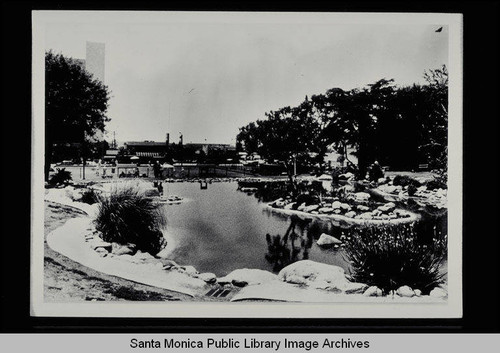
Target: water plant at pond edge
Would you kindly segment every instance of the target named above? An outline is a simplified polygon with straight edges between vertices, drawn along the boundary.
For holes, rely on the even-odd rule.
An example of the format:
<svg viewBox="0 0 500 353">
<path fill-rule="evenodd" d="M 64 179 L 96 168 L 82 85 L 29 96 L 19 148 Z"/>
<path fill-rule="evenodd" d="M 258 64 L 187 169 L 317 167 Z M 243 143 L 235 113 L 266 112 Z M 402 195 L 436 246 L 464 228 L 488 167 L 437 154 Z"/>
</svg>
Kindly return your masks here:
<svg viewBox="0 0 500 353">
<path fill-rule="evenodd" d="M 347 259 L 351 262 L 352 270 L 350 275 L 353 281 L 379 287 L 386 294 L 404 285 L 421 290 L 423 294 L 428 294 L 433 289 L 441 284 L 445 275 L 441 267 L 447 256 L 447 236 L 435 228 L 431 229 L 433 233 L 430 241 L 424 241 L 414 225 L 406 225 L 375 227 L 353 228 L 346 240 L 344 246 Z"/>
<path fill-rule="evenodd" d="M 91 205 L 96 203 L 99 202 L 99 196 L 94 189 L 84 189 L 83 193 L 82 191 L 81 197 L 79 201 L 80 202 L 86 203 Z"/>
<path fill-rule="evenodd" d="M 113 190 L 109 196 L 103 197 L 99 196 L 99 207 L 98 214 L 95 220 L 96 230 L 100 232 L 103 240 L 107 242 L 114 242 L 125 245 L 129 243 L 135 244 L 138 250 L 155 255 L 166 245 L 161 229 L 166 225 L 166 220 L 160 204 L 147 197 L 137 189 L 132 187 L 127 187 L 119 189 Z"/>
</svg>

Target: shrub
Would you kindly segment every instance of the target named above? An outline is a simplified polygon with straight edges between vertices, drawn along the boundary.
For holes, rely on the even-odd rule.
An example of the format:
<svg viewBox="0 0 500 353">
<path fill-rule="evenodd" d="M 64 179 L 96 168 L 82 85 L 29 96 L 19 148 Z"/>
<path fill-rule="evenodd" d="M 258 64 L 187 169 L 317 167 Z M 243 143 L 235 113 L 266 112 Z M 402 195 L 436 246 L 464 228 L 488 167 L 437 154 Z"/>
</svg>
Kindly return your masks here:
<svg viewBox="0 0 500 353">
<path fill-rule="evenodd" d="M 70 171 L 66 171 L 65 168 L 57 168 L 55 173 L 51 178 L 49 181 L 50 186 L 63 185 L 67 185 L 72 179 L 71 173 Z"/>
<path fill-rule="evenodd" d="M 83 192 L 81 197 L 79 201 L 85 203 L 90 204 L 94 204 L 98 202 L 99 201 L 99 197 L 97 193 L 92 189 L 85 189 Z"/>
<path fill-rule="evenodd" d="M 161 209 L 161 205 L 153 200 L 144 196 L 136 189 L 129 187 L 115 190 L 107 197 L 99 197 L 99 208 L 97 217 L 95 221 L 96 229 L 101 232 L 101 236 L 104 241 L 122 244 L 132 243 L 136 245 L 137 249 L 155 255 L 164 247 L 165 243 L 161 230 L 166 224 L 166 220 Z"/>
<path fill-rule="evenodd" d="M 447 174 L 445 170 L 444 172 L 440 172 L 435 178 L 429 181 L 428 181 L 426 185 L 428 190 L 433 190 L 441 188 L 442 189 L 447 189 Z"/>
<path fill-rule="evenodd" d="M 446 236 L 432 228 L 431 240 L 426 242 L 423 238 L 423 234 L 418 234 L 413 225 L 397 225 L 399 226 L 370 227 L 353 229 L 345 244 L 345 253 L 352 266 L 351 276 L 354 281 L 377 286 L 387 293 L 402 286 L 407 285 L 414 289 L 420 289 L 423 294 L 427 294 L 434 288 L 443 282 L 444 273 L 441 272 L 441 266 L 446 257 L 447 249 L 447 241 Z"/>
<path fill-rule="evenodd" d="M 408 195 L 411 196 L 415 195 L 416 191 L 417 191 L 417 187 L 415 185 L 411 184 L 408 187 Z"/>
<path fill-rule="evenodd" d="M 421 183 L 417 180 L 409 176 L 403 175 L 396 175 L 393 180 L 393 185 L 397 186 L 399 185 L 403 187 L 406 186 L 412 185 L 416 187 L 422 186 L 421 185 Z"/>
</svg>

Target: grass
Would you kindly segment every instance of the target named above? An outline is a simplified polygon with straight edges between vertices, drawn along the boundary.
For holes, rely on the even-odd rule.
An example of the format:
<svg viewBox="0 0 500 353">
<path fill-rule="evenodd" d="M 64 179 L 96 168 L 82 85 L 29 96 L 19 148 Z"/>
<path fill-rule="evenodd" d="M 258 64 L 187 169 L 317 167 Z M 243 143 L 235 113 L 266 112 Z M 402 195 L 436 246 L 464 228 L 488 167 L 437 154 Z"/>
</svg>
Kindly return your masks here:
<svg viewBox="0 0 500 353">
<path fill-rule="evenodd" d="M 134 187 L 125 187 L 125 188 L 113 190 L 108 197 L 99 197 L 99 209 L 97 217 L 95 221 L 96 228 L 101 234 L 103 240 L 109 242 L 116 242 L 120 244 L 124 244 L 131 243 L 136 245 L 137 249 L 155 255 L 164 247 L 165 241 L 161 230 L 167 223 L 160 204 L 145 196 Z"/>
<path fill-rule="evenodd" d="M 353 229 L 345 244 L 345 250 L 346 256 L 352 267 L 351 276 L 354 281 L 379 287 L 386 294 L 404 285 L 421 290 L 423 294 L 427 294 L 434 288 L 442 283 L 445 274 L 441 272 L 441 265 L 445 261 L 447 252 L 447 237 L 435 228 L 425 230 L 434 234 L 420 234 L 413 225 L 403 225 L 379 227 L 370 227 Z"/>
</svg>

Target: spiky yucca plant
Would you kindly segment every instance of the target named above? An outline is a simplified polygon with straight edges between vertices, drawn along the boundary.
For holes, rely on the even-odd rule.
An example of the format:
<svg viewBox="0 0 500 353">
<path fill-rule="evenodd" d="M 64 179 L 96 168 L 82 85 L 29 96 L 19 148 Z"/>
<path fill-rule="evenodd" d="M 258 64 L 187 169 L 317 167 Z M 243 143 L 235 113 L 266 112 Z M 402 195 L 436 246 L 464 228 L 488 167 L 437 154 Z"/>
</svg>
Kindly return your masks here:
<svg viewBox="0 0 500 353">
<path fill-rule="evenodd" d="M 430 242 L 425 243 L 416 233 L 414 225 L 395 225 L 391 226 L 358 228 L 352 231 L 345 244 L 345 251 L 347 259 L 352 264 L 352 271 L 351 276 L 354 281 L 377 286 L 387 293 L 402 286 L 407 285 L 414 289 L 420 289 L 423 294 L 427 294 L 434 288 L 443 282 L 444 273 L 441 267 L 446 258 L 447 250 L 447 238 L 445 234 L 441 234 L 434 229 Z"/>
<path fill-rule="evenodd" d="M 109 196 L 99 196 L 99 209 L 98 214 L 95 220 L 96 229 L 100 232 L 103 240 L 109 242 L 116 242 L 120 244 L 132 243 L 136 245 L 137 249 L 155 255 L 164 247 L 165 243 L 161 230 L 166 224 L 166 220 L 160 204 L 151 199 L 144 196 L 137 188 L 130 187 L 113 190 Z"/>
</svg>

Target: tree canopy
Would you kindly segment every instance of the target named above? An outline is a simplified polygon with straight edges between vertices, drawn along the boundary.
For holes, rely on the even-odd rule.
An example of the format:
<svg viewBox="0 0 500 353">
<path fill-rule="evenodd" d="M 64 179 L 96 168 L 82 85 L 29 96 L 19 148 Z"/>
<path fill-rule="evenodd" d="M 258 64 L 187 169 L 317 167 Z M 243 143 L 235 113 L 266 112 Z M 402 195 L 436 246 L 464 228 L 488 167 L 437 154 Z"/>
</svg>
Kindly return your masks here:
<svg viewBox="0 0 500 353">
<path fill-rule="evenodd" d="M 333 88 L 322 94 L 314 95 L 295 107 L 288 107 L 266 113 L 267 120 L 257 120 L 241 128 L 237 138 L 238 146 L 250 153 L 257 152 L 265 158 L 289 163 L 291 156 L 308 156 L 303 162 L 310 162 L 311 154 L 316 156 L 316 164 L 321 162 L 330 145 L 347 159 L 347 147 L 355 147 L 361 176 L 364 176 L 369 165 L 375 161 L 401 169 L 411 169 L 420 163 L 427 163 L 434 168 L 446 168 L 447 152 L 447 130 L 448 76 L 446 65 L 441 68 L 423 73 L 427 84 L 397 87 L 392 79 L 382 79 L 365 87 L 348 90 Z"/>
<path fill-rule="evenodd" d="M 81 144 L 90 139 L 99 131 L 104 132 L 106 122 L 110 120 L 107 115 L 108 103 L 111 93 L 105 85 L 82 68 L 74 59 L 48 51 L 45 56 L 45 126 L 46 178 L 48 174 L 48 169 L 51 161 L 53 144 Z"/>
</svg>

